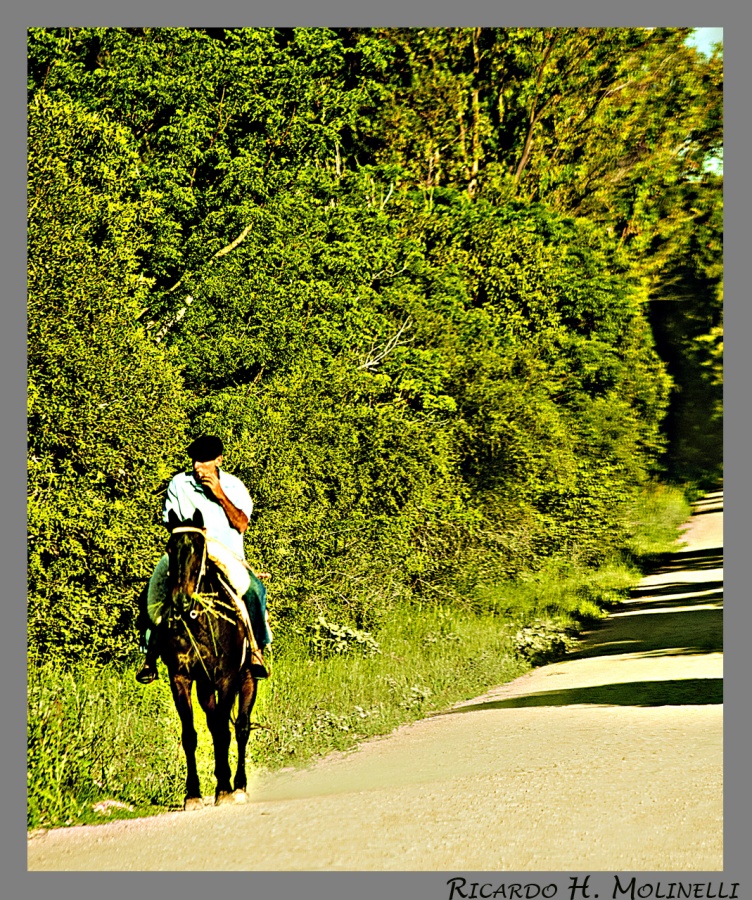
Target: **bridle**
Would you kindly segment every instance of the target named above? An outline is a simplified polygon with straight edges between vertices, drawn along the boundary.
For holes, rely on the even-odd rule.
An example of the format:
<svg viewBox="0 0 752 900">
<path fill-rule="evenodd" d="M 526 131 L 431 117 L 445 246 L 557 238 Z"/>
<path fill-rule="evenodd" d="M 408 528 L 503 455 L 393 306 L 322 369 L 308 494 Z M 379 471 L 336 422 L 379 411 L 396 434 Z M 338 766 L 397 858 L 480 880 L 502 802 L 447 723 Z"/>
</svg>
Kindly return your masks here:
<svg viewBox="0 0 752 900">
<path fill-rule="evenodd" d="M 196 590 L 198 590 L 205 574 L 206 568 L 207 550 L 206 529 L 193 526 L 178 526 L 172 529 L 171 534 L 182 533 L 195 533 L 200 534 L 204 537 L 201 566 L 196 585 Z M 190 630 L 183 619 L 188 637 L 192 645 L 205 672 L 209 675 L 207 667 L 200 650 Z M 192 608 L 189 613 L 190 618 L 195 619 L 198 615 L 197 609 Z M 216 687 L 215 689 L 215 700 L 216 698 Z"/>
<path fill-rule="evenodd" d="M 206 528 L 199 528 L 195 526 L 179 526 L 172 529 L 171 534 L 182 533 L 196 533 L 201 534 L 204 538 L 202 556 L 201 566 L 197 582 L 197 589 L 205 575 L 206 569 L 207 549 Z"/>
</svg>

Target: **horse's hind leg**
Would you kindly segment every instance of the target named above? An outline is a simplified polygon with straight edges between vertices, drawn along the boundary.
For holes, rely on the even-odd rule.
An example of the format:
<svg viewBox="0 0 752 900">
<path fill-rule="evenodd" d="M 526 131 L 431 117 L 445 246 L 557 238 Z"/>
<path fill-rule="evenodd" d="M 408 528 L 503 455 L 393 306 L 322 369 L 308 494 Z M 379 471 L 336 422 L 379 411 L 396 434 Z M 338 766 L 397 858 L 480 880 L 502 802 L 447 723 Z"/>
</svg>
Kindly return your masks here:
<svg viewBox="0 0 752 900">
<path fill-rule="evenodd" d="M 191 680 L 182 676 L 173 676 L 171 680 L 171 688 L 175 705 L 181 721 L 182 729 L 182 742 L 187 764 L 186 793 L 184 805 L 184 810 L 191 810 L 203 807 L 196 764 L 196 757 L 197 735 L 194 725 L 191 698 Z"/>
<path fill-rule="evenodd" d="M 216 783 L 215 803 L 219 804 L 230 801 L 232 795 L 231 778 L 231 769 L 229 763 L 229 752 L 231 737 L 229 722 L 234 698 L 232 692 L 227 690 L 225 685 L 212 686 L 197 680 L 197 692 L 199 700 L 205 712 L 208 727 L 213 739 Z"/>
<path fill-rule="evenodd" d="M 241 681 L 239 695 L 238 711 L 235 726 L 238 756 L 236 772 L 234 781 L 235 795 L 236 800 L 243 802 L 247 799 L 246 790 L 247 785 L 246 770 L 246 749 L 250 733 L 250 716 L 256 699 L 257 683 L 248 670 L 244 670 L 241 674 Z"/>
</svg>

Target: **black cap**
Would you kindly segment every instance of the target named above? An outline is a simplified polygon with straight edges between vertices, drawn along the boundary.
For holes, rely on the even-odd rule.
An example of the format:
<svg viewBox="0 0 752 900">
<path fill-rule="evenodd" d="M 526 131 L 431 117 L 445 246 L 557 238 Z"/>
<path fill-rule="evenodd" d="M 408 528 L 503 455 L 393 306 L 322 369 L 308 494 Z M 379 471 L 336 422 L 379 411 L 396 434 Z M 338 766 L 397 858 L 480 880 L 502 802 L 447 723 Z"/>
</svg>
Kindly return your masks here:
<svg viewBox="0 0 752 900">
<path fill-rule="evenodd" d="M 202 435 L 193 441 L 186 450 L 191 460 L 203 462 L 213 460 L 223 454 L 223 444 L 220 438 L 208 435 Z"/>
</svg>

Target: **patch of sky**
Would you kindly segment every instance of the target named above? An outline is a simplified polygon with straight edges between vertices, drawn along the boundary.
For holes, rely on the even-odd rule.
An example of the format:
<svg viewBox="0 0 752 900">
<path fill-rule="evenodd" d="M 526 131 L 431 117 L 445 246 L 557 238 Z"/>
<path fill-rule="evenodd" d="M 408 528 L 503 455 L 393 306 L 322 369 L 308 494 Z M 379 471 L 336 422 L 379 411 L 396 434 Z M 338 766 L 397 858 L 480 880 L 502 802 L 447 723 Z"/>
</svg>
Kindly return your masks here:
<svg viewBox="0 0 752 900">
<path fill-rule="evenodd" d="M 707 56 L 711 56 L 717 43 L 723 45 L 723 28 L 695 28 L 687 39 L 687 43 L 694 47 Z M 723 175 L 723 150 L 721 147 L 716 153 L 705 161 L 704 170 Z"/>
<path fill-rule="evenodd" d="M 699 51 L 708 56 L 712 55 L 714 48 L 717 43 L 723 44 L 723 28 L 695 28 L 687 39 L 688 44 L 698 49 Z"/>
</svg>

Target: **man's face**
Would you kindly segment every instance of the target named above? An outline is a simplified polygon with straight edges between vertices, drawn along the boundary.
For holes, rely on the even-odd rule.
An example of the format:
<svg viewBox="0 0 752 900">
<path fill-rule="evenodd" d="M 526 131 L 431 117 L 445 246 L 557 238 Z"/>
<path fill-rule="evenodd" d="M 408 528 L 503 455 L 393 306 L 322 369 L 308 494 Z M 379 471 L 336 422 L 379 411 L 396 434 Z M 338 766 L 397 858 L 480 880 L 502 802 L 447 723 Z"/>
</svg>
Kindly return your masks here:
<svg viewBox="0 0 752 900">
<path fill-rule="evenodd" d="M 207 476 L 217 474 L 218 468 L 221 465 L 223 457 L 221 455 L 214 459 L 207 461 L 202 461 L 194 460 L 192 463 L 192 469 L 196 480 L 202 483 Z"/>
</svg>

